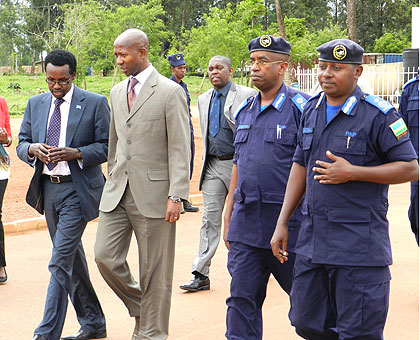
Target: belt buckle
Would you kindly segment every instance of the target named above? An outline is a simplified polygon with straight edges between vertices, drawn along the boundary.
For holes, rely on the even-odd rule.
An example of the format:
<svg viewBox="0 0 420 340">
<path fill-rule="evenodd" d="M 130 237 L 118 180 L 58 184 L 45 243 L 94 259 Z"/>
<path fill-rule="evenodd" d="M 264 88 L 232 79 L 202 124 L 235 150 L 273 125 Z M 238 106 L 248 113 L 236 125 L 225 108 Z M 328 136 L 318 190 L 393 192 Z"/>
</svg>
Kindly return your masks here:
<svg viewBox="0 0 420 340">
<path fill-rule="evenodd" d="M 61 177 L 57 176 L 50 175 L 50 181 L 53 183 L 58 183 L 59 185 L 60 181 L 60 178 Z"/>
</svg>

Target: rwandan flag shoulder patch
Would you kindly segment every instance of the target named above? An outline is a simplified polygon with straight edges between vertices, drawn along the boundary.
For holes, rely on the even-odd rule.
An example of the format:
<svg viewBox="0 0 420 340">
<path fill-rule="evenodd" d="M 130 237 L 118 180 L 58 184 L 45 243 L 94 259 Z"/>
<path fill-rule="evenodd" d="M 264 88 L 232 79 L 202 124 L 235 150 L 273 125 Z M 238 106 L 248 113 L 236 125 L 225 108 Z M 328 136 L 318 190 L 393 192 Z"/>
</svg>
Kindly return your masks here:
<svg viewBox="0 0 420 340">
<path fill-rule="evenodd" d="M 393 123 L 389 126 L 392 131 L 396 137 L 398 139 L 399 139 L 408 133 L 407 127 L 403 119 L 401 118 L 398 119 L 398 120 Z"/>
</svg>

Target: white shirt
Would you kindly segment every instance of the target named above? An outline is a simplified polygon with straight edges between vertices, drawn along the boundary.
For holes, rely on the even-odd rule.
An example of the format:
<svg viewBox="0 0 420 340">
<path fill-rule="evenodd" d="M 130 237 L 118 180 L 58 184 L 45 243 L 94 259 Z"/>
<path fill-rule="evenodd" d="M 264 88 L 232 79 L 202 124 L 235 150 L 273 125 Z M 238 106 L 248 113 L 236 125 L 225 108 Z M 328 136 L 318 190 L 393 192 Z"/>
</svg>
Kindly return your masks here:
<svg viewBox="0 0 420 340">
<path fill-rule="evenodd" d="M 140 92 L 142 87 L 147 80 L 150 75 L 153 71 L 155 69 L 153 65 L 150 63 L 148 67 L 144 70 L 136 75 L 135 77 L 138 81 L 138 83 L 134 86 L 134 90 L 136 94 L 136 98 L 138 96 Z M 130 81 L 134 77 L 130 76 Z"/>
<path fill-rule="evenodd" d="M 73 95 L 74 89 L 73 83 L 72 86 L 68 93 L 62 98 L 65 101 L 60 105 L 61 117 L 61 125 L 59 143 L 58 147 L 65 147 L 66 136 L 69 113 L 71 101 Z M 61 161 L 51 170 L 44 164 L 43 170 L 43 174 L 58 176 L 63 176 L 71 174 L 69 166 L 67 161 Z M 52 98 L 51 103 L 47 125 L 48 126 L 55 107 L 55 97 L 51 94 Z"/>
</svg>

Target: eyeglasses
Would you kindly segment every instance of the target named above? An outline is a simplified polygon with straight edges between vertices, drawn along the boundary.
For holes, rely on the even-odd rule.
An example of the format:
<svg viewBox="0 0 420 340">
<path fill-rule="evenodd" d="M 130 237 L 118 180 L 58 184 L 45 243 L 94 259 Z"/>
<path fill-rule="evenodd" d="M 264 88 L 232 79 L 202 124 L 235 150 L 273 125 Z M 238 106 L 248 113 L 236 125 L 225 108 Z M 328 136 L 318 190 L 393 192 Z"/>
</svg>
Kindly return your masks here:
<svg viewBox="0 0 420 340">
<path fill-rule="evenodd" d="M 70 77 L 66 80 L 60 80 L 56 81 L 48 78 L 45 80 L 49 85 L 55 85 L 55 83 L 58 83 L 60 85 L 68 85 L 70 82 L 71 77 Z"/>
<path fill-rule="evenodd" d="M 255 64 L 263 66 L 271 64 L 283 63 L 287 63 L 283 61 L 273 61 L 271 62 L 263 60 L 250 60 L 247 62 L 247 66 L 253 66 Z"/>
</svg>

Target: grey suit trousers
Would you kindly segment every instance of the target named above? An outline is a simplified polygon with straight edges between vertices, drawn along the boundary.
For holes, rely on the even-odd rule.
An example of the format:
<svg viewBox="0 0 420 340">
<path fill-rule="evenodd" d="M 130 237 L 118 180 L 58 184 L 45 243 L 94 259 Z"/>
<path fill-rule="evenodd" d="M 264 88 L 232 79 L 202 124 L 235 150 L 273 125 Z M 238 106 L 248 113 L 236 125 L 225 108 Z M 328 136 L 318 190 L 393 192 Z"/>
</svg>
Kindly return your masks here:
<svg viewBox="0 0 420 340">
<path fill-rule="evenodd" d="M 203 211 L 202 226 L 200 232 L 200 240 L 199 249 L 193 261 L 192 269 L 192 273 L 197 272 L 208 277 L 211 260 L 217 249 L 220 240 L 222 220 L 222 215 L 229 186 L 232 168 L 233 165 L 232 160 L 218 160 L 217 158 L 207 156 L 204 172 L 204 176 L 202 184 L 203 204 Z"/>
<path fill-rule="evenodd" d="M 156 340 L 167 339 L 168 334 L 174 262 L 175 244 L 175 224 L 171 224 L 160 218 L 147 218 L 138 211 L 128 184 L 123 196 L 117 207 L 111 212 L 100 212 L 97 235 L 95 246 L 95 260 L 104 279 L 126 306 L 131 317 L 140 316 L 138 339 L 142 340 L 151 339 Z M 126 259 L 133 231 L 137 239 L 139 259 L 139 283 L 134 279 Z"/>
</svg>

